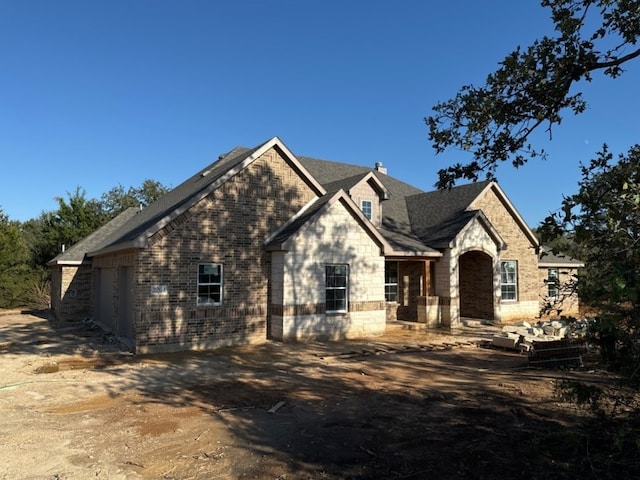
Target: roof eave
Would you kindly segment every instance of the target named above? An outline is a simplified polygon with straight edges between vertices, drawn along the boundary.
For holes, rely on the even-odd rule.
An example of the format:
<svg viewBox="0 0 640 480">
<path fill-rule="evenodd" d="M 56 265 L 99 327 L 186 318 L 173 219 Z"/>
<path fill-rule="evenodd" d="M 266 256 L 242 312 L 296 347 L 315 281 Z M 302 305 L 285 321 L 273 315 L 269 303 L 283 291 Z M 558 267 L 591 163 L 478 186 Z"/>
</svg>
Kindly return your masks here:
<svg viewBox="0 0 640 480">
<path fill-rule="evenodd" d="M 146 245 L 149 238 L 192 207 L 231 178 L 243 170 L 260 157 L 270 149 L 276 147 L 280 149 L 289 159 L 311 185 L 316 194 L 320 196 L 327 193 L 322 186 L 302 165 L 295 156 L 277 136 L 262 144 L 259 148 L 237 165 L 226 172 L 213 182 L 194 194 L 181 205 L 160 219 L 136 237 L 132 242 L 142 242 Z"/>
<path fill-rule="evenodd" d="M 140 239 L 139 237 L 132 241 L 113 244 L 97 251 L 87 252 L 87 257 L 92 257 L 104 255 L 121 251 L 125 250 L 136 249 L 142 249 L 148 247 L 148 241 L 145 239 Z"/>
<path fill-rule="evenodd" d="M 584 268 L 585 264 L 583 263 L 560 263 L 542 262 L 538 262 L 538 267 L 543 268 Z"/>
<path fill-rule="evenodd" d="M 426 251 L 418 252 L 420 251 L 413 252 L 411 251 L 393 250 L 388 252 L 384 252 L 386 257 L 419 257 L 436 258 L 440 258 L 444 255 L 440 252 L 434 251 Z"/>
<path fill-rule="evenodd" d="M 84 264 L 88 264 L 91 263 L 83 259 L 84 260 L 58 260 L 54 259 L 46 263 L 49 266 L 53 266 L 57 265 L 64 266 L 79 266 Z"/>
</svg>

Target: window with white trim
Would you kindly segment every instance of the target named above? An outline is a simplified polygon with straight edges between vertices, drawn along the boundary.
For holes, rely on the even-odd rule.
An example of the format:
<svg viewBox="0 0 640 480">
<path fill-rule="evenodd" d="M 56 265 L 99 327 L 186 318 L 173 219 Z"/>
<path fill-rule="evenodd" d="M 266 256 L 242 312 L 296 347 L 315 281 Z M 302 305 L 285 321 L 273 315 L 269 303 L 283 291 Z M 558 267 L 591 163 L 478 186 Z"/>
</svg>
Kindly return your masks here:
<svg viewBox="0 0 640 480">
<path fill-rule="evenodd" d="M 501 293 L 502 301 L 517 301 L 517 261 L 513 260 L 508 260 L 506 261 L 501 261 L 500 264 L 501 288 Z"/>
<path fill-rule="evenodd" d="M 386 302 L 397 302 L 398 296 L 398 261 L 386 261 L 385 264 L 385 298 Z"/>
<path fill-rule="evenodd" d="M 325 265 L 325 300 L 326 312 L 342 313 L 348 311 L 348 265 L 344 264 L 338 264 L 334 265 Z"/>
<path fill-rule="evenodd" d="M 548 292 L 548 297 L 554 299 L 558 297 L 559 293 L 559 274 L 558 269 L 554 268 L 548 268 L 547 286 Z"/>
<path fill-rule="evenodd" d="M 370 220 L 372 219 L 372 205 L 373 207 L 372 201 L 368 200 L 361 200 L 361 209 L 365 217 Z"/>
<path fill-rule="evenodd" d="M 223 271 L 223 265 L 218 263 L 200 263 L 198 267 L 197 300 L 197 305 L 222 305 Z"/>
</svg>

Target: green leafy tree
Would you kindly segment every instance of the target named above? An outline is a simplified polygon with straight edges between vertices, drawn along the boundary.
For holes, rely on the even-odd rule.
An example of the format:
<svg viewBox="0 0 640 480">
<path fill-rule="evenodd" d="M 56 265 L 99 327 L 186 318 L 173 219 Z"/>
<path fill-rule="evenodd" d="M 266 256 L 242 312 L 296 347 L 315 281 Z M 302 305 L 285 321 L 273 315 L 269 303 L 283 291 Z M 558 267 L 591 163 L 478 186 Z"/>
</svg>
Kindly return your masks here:
<svg viewBox="0 0 640 480">
<path fill-rule="evenodd" d="M 120 184 L 101 196 L 101 202 L 104 210 L 107 215 L 112 218 L 128 208 L 133 207 L 146 206 L 153 202 L 168 191 L 168 188 L 155 180 L 145 179 L 139 188 L 131 187 L 126 189 Z"/>
<path fill-rule="evenodd" d="M 541 229 L 543 240 L 551 240 L 568 234 L 575 240 L 580 258 L 585 262 L 585 269 L 576 284 L 582 303 L 601 313 L 598 333 L 614 342 L 610 345 L 603 345 L 608 360 L 613 360 L 619 353 L 625 356 L 621 364 L 633 379 L 640 374 L 640 305 L 638 301 L 640 294 L 640 145 L 636 145 L 625 155 L 620 155 L 616 161 L 606 146 L 589 164 L 581 167 L 581 179 L 578 192 L 564 199 L 561 210 L 546 219 Z"/>
<path fill-rule="evenodd" d="M 21 231 L 19 222 L 12 221 L 0 210 L 0 308 L 11 308 L 25 305 L 23 304 L 23 294 L 26 289 L 29 282 L 29 252 Z"/>
<path fill-rule="evenodd" d="M 531 145 L 534 132 L 545 131 L 550 137 L 566 113 L 581 114 L 588 106 L 579 86 L 591 81 L 597 73 L 614 79 L 623 74 L 624 65 L 640 56 L 640 49 L 637 44 L 640 33 L 640 0 L 543 0 L 540 4 L 550 10 L 555 29 L 554 36 L 545 36 L 526 48 L 519 47 L 504 59 L 481 87 L 463 86 L 454 98 L 434 105 L 432 116 L 425 118 L 436 154 L 455 148 L 470 154 L 468 164 L 457 163 L 439 171 L 438 188 L 449 188 L 460 179 L 477 180 L 483 172 L 487 178 L 493 178 L 499 165 L 508 162 L 517 168 L 533 158 L 546 156 L 544 150 Z M 562 386 L 563 392 L 579 404 L 589 404 L 601 415 L 592 434 L 605 441 L 597 451 L 597 460 L 607 465 L 606 472 L 622 471 L 630 465 L 637 465 L 637 456 L 640 445 L 640 412 L 637 401 L 637 389 L 640 384 L 640 325 L 638 301 L 640 280 L 640 146 L 634 146 L 616 161 L 605 146 L 595 159 L 582 167 L 578 193 L 566 198 L 559 213 L 548 218 L 542 228 L 545 241 L 563 236 L 571 240 L 576 249 L 574 255 L 587 265 L 576 283 L 582 303 L 597 309 L 599 316 L 594 325 L 594 332 L 608 361 L 623 373 L 624 384 L 612 389 L 577 384 Z M 597 470 L 595 460 L 592 464 L 596 477 L 605 470 Z"/>
<path fill-rule="evenodd" d="M 438 188 L 448 188 L 461 178 L 475 180 L 484 172 L 488 178 L 493 178 L 499 164 L 509 160 L 516 168 L 534 157 L 545 157 L 545 151 L 534 147 L 528 142 L 534 131 L 545 128 L 550 137 L 554 127 L 560 124 L 565 110 L 578 115 L 586 109 L 587 104 L 581 93 L 572 90 L 580 81 L 591 81 L 596 71 L 614 79 L 622 74 L 624 64 L 640 56 L 640 48 L 636 45 L 640 34 L 640 0 L 542 0 L 541 5 L 550 9 L 556 35 L 551 37 L 546 36 L 526 48 L 519 47 L 504 59 L 497 70 L 488 76 L 483 87 L 463 86 L 454 98 L 437 104 L 433 107 L 434 114 L 424 119 L 429 127 L 429 137 L 436 152 L 441 153 L 451 148 L 469 152 L 472 158 L 467 164 L 458 163 L 439 171 Z"/>
<path fill-rule="evenodd" d="M 94 199 L 87 199 L 85 190 L 78 186 L 73 193 L 67 193 L 68 199 L 60 197 L 56 199 L 58 203 L 58 210 L 50 212 L 44 212 L 36 219 L 25 223 L 24 228 L 32 253 L 32 265 L 37 266 L 46 266 L 47 262 L 60 253 L 63 247 L 69 247 L 94 231 L 106 222 L 110 218 L 104 211 L 101 203 Z"/>
<path fill-rule="evenodd" d="M 600 347 L 602 359 L 621 374 L 621 384 L 608 386 L 589 385 L 579 382 L 565 382 L 559 385 L 559 393 L 565 397 L 591 409 L 599 419 L 594 430 L 599 437 L 604 437 L 613 450 L 601 449 L 597 455 L 617 469 L 621 469 L 636 459 L 640 448 L 640 407 L 638 403 L 638 390 L 640 383 L 640 251 L 640 145 L 636 145 L 616 160 L 606 147 L 588 164 L 582 166 L 578 192 L 564 199 L 561 210 L 547 218 L 540 229 L 544 239 L 552 239 L 568 234 L 575 240 L 580 258 L 585 261 L 585 270 L 578 276 L 577 289 L 582 302 L 598 313 L 591 327 L 592 338 Z"/>
</svg>

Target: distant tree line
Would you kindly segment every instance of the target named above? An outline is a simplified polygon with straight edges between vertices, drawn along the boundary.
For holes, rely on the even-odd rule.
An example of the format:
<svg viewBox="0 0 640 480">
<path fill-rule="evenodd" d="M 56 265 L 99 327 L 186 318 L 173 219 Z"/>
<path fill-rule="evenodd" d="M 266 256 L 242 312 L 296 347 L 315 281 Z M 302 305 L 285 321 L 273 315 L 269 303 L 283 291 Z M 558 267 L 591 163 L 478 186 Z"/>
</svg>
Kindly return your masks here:
<svg viewBox="0 0 640 480">
<path fill-rule="evenodd" d="M 44 211 L 36 218 L 21 222 L 12 220 L 5 214 L 0 205 L 0 308 L 6 309 L 17 308 L 46 308 L 49 304 L 49 286 L 50 272 L 47 263 L 62 251 L 63 246 L 68 248 L 128 208 L 148 205 L 167 192 L 168 188 L 156 181 L 147 179 L 138 187 L 125 187 L 118 185 L 102 195 L 99 199 L 87 198 L 85 190 L 78 186 L 74 192 L 67 192 L 67 197 L 56 197 L 57 209 L 50 211 Z"/>
</svg>

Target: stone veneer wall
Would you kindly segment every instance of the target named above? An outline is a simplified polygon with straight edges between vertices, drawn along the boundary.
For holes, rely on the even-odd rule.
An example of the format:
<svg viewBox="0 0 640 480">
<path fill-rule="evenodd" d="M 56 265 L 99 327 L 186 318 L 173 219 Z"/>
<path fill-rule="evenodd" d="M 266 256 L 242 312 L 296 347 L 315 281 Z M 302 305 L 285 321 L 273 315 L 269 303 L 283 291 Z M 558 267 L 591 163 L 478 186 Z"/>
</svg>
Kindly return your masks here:
<svg viewBox="0 0 640 480">
<path fill-rule="evenodd" d="M 386 322 L 386 308 L 384 298 L 384 257 L 379 246 L 364 230 L 340 202 L 336 202 L 312 224 L 304 226 L 288 243 L 288 252 L 273 252 L 273 260 L 271 301 L 272 337 L 281 340 L 334 339 L 363 337 L 383 334 Z M 347 264 L 349 268 L 348 313 L 325 313 L 325 267 L 329 264 Z"/>
<path fill-rule="evenodd" d="M 382 221 L 382 212 L 380 198 L 376 190 L 367 182 L 361 182 L 349 191 L 350 196 L 356 205 L 361 209 L 361 200 L 370 200 L 372 203 L 372 216 L 371 220 L 374 225 L 380 226 Z"/>
<path fill-rule="evenodd" d="M 315 196 L 312 190 L 287 163 L 278 149 L 274 147 L 151 238 L 149 248 L 140 251 L 136 266 L 136 281 L 134 301 L 134 320 L 136 335 L 136 350 L 141 352 L 215 348 L 224 345 L 261 342 L 267 340 L 268 296 L 271 260 L 263 245 L 266 238 Z M 209 262 L 223 263 L 223 304 L 219 306 L 197 306 L 197 264 Z M 151 295 L 151 286 L 166 286 L 166 294 Z"/>
<path fill-rule="evenodd" d="M 460 306 L 460 271 L 459 258 L 466 253 L 475 252 L 480 252 L 492 258 L 493 286 L 494 296 L 499 295 L 499 277 L 497 277 L 497 267 L 495 261 L 498 255 L 496 243 L 488 234 L 478 220 L 474 220 L 461 231 L 456 239 L 454 248 L 445 250 L 443 257 L 435 263 L 435 268 L 437 281 L 435 286 L 436 294 L 440 298 L 441 308 L 441 321 L 443 327 L 458 327 L 461 321 Z M 500 320 L 499 311 L 494 311 L 494 319 Z"/>
</svg>

